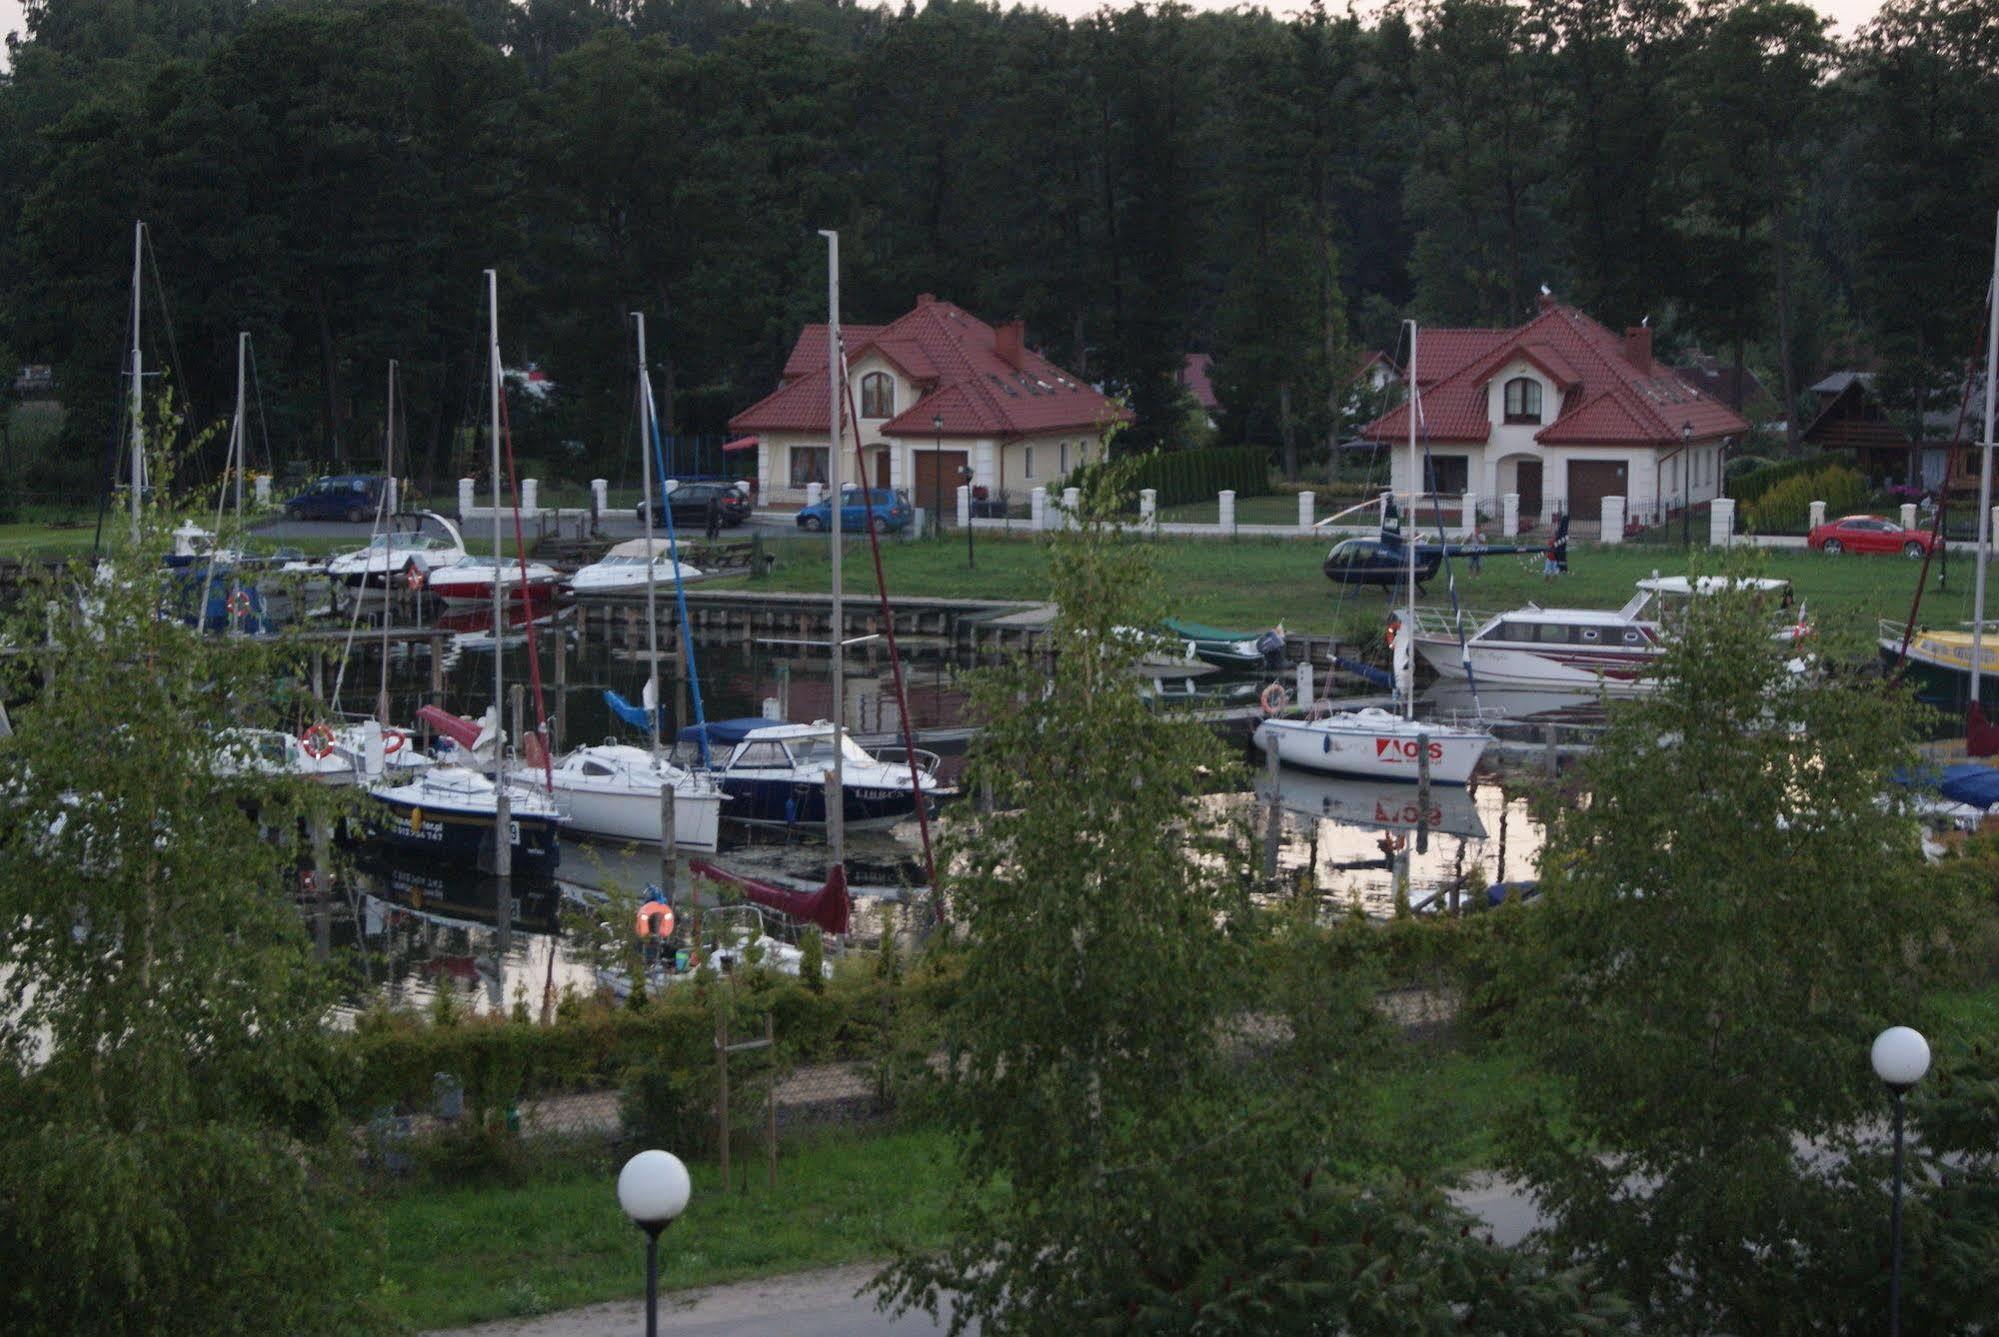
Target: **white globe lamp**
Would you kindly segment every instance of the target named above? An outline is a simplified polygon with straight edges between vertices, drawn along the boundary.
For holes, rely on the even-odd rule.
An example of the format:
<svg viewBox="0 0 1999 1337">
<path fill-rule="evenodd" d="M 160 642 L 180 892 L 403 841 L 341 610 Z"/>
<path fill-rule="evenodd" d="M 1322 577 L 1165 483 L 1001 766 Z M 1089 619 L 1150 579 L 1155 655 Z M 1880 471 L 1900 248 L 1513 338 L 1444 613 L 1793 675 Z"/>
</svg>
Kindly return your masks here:
<svg viewBox="0 0 1999 1337">
<path fill-rule="evenodd" d="M 639 1152 L 627 1161 L 618 1176 L 617 1195 L 621 1207 L 630 1219 L 647 1233 L 646 1297 L 647 1337 L 657 1337 L 658 1238 L 662 1231 L 685 1210 L 691 1195 L 691 1182 L 685 1165 L 674 1154 L 657 1149 Z"/>
<path fill-rule="evenodd" d="M 1912 1087 L 1926 1074 L 1931 1058 L 1930 1049 L 1925 1037 L 1911 1027 L 1895 1026 L 1885 1030 L 1872 1042 L 1871 1061 L 1875 1073 L 1886 1086 L 1899 1093 Z"/>
</svg>

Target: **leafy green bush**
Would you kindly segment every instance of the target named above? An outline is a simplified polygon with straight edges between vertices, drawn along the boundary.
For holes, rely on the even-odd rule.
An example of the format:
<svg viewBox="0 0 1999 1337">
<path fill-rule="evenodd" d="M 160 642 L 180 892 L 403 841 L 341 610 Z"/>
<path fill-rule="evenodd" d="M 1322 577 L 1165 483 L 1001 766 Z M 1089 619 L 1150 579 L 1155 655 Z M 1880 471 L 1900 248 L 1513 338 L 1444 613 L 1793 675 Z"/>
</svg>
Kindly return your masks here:
<svg viewBox="0 0 1999 1337">
<path fill-rule="evenodd" d="M 1844 514 L 1861 506 L 1866 496 L 1865 482 L 1857 472 L 1841 463 L 1809 473 L 1798 474 L 1780 481 L 1763 493 L 1758 501 L 1744 504 L 1747 527 L 1758 533 L 1802 532 L 1808 527 L 1810 503 L 1815 500 L 1825 501 L 1829 517 Z"/>
<path fill-rule="evenodd" d="M 626 1072 L 620 1086 L 620 1112 L 626 1135 L 635 1145 L 676 1148 L 682 1155 L 707 1155 L 715 1145 L 715 1120 L 716 1068 L 711 1057 L 659 1054 L 633 1064 Z"/>
<path fill-rule="evenodd" d="M 1727 469 L 1728 494 L 1746 509 L 1763 498 L 1773 488 L 1792 479 L 1820 474 L 1833 467 L 1851 465 L 1851 460 L 1841 452 L 1768 463 L 1738 476 L 1735 469 L 1738 462 L 1731 462 Z"/>
</svg>

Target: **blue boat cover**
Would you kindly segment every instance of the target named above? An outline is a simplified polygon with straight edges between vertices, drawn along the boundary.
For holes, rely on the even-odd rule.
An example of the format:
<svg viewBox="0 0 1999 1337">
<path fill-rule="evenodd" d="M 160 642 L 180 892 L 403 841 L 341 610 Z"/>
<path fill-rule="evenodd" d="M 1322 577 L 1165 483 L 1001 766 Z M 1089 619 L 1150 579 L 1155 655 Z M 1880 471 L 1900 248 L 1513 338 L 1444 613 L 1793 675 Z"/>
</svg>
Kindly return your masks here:
<svg viewBox="0 0 1999 1337">
<path fill-rule="evenodd" d="M 1895 773 L 1891 779 L 1905 787 L 1937 791 L 1948 800 L 1981 809 L 1988 809 L 1999 803 L 1999 769 L 1974 763 L 1962 763 L 1942 768 L 1926 767 Z"/>
<path fill-rule="evenodd" d="M 1392 689 L 1394 684 L 1392 674 L 1386 670 L 1358 661 L 1348 659 L 1344 657 L 1336 657 L 1335 662 L 1337 666 L 1382 688 Z"/>
<path fill-rule="evenodd" d="M 681 728 L 677 736 L 680 742 L 705 742 L 710 745 L 734 746 L 754 731 L 769 728 L 784 722 L 755 717 L 713 721 Z"/>
<path fill-rule="evenodd" d="M 651 711 L 640 705 L 634 705 L 625 700 L 619 693 L 606 689 L 603 695 L 609 709 L 622 721 L 633 728 L 650 732 L 652 726 Z"/>
</svg>

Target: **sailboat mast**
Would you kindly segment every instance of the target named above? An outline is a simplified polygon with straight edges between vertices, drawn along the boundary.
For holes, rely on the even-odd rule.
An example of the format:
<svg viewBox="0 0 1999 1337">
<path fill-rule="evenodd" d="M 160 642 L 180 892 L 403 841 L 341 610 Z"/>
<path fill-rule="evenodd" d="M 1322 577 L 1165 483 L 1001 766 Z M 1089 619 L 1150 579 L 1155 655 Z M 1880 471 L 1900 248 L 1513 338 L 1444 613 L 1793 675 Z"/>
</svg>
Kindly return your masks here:
<svg viewBox="0 0 1999 1337">
<path fill-rule="evenodd" d="M 1409 426 L 1409 509 L 1403 528 L 1407 575 L 1407 619 L 1401 633 L 1404 639 L 1413 637 L 1415 624 L 1416 574 L 1415 540 L 1419 532 L 1416 522 L 1416 507 L 1421 473 L 1417 442 L 1417 417 L 1419 410 L 1419 393 L 1417 383 L 1417 323 L 1413 320 L 1408 322 L 1410 339 L 1408 416 Z M 1406 651 L 1411 663 L 1410 679 L 1403 687 L 1405 718 L 1413 721 L 1413 640 Z M 1397 660 L 1404 653 L 1398 648 Z"/>
<path fill-rule="evenodd" d="M 392 532 L 393 516 L 389 500 L 395 477 L 393 450 L 396 406 L 397 360 L 391 359 L 388 364 L 384 449 L 384 489 L 378 505 L 378 513 L 389 512 L 383 515 L 383 532 Z M 384 590 L 380 677 L 377 707 L 378 722 L 386 728 L 389 724 L 390 707 L 389 686 L 389 658 L 391 611 L 393 607 L 393 572 L 388 569 L 388 551 L 384 549 Z"/>
<path fill-rule="evenodd" d="M 648 681 L 646 697 L 642 702 L 649 711 L 652 753 L 656 762 L 661 749 L 660 698 L 658 683 L 659 653 L 656 608 L 656 553 L 653 537 L 653 495 L 651 483 L 652 459 L 649 441 L 652 409 L 644 312 L 632 312 L 636 327 L 638 367 L 640 380 L 640 431 L 643 533 L 646 551 L 646 606 L 648 637 Z"/>
<path fill-rule="evenodd" d="M 497 318 L 497 271 L 485 270 L 489 305 L 489 382 L 493 516 L 493 647 L 494 651 L 493 692 L 494 734 L 493 779 L 496 801 L 494 874 L 506 878 L 511 872 L 510 806 L 504 779 L 504 730 L 505 708 L 503 669 L 503 646 L 505 625 L 501 559 L 502 543 L 501 379 L 502 375 Z"/>
<path fill-rule="evenodd" d="M 1977 548 L 1974 572 L 1974 616 L 1972 638 L 1970 700 L 1975 704 L 1980 701 L 1987 559 L 1989 554 L 1992 499 L 1992 468 L 1995 431 L 1995 372 L 1999 372 L 1999 221 L 1995 221 L 1993 284 L 1989 292 L 1986 349 L 1984 430 L 1980 450 L 1980 492 Z"/>
<path fill-rule="evenodd" d="M 245 466 L 246 450 L 246 392 L 248 331 L 239 331 L 238 342 L 235 413 L 232 428 L 231 462 L 233 467 L 235 516 L 239 534 L 242 518 L 243 496 L 242 478 Z"/>
<path fill-rule="evenodd" d="M 139 541 L 141 524 L 141 501 L 145 479 L 142 376 L 143 360 L 141 348 L 142 268 L 144 222 L 135 220 L 131 298 L 131 324 L 132 340 L 130 356 L 131 377 L 131 517 L 132 537 L 135 544 Z"/>
<path fill-rule="evenodd" d="M 829 388 L 829 443 L 828 464 L 831 601 L 831 651 L 833 750 L 830 788 L 826 798 L 826 820 L 830 859 L 836 868 L 844 863 L 844 625 L 842 577 L 842 527 L 843 509 L 842 462 L 844 442 L 842 404 L 843 379 L 839 316 L 839 238 L 837 230 L 820 230 L 828 245 L 828 305 L 827 348 Z M 865 486 L 865 477 L 856 481 Z"/>
</svg>

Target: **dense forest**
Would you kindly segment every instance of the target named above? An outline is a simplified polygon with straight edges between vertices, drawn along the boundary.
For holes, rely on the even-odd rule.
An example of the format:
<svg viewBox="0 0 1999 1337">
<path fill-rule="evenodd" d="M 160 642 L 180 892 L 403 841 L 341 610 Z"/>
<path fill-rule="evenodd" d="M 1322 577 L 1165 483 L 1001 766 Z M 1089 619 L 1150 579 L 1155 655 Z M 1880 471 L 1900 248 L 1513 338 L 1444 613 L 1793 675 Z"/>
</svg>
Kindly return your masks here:
<svg viewBox="0 0 1999 1337">
<path fill-rule="evenodd" d="M 842 230 L 847 317 L 889 319 L 932 290 L 996 321 L 1016 315 L 1053 359 L 1127 395 L 1140 418 L 1130 442 L 1176 444 L 1184 432 L 1174 373 L 1190 349 L 1215 355 L 1224 439 L 1307 450 L 1331 437 L 1356 355 L 1391 343 L 1400 316 L 1447 324 L 1515 322 L 1545 286 L 1614 327 L 1649 318 L 1661 347 L 1754 368 L 1783 405 L 1833 365 L 1878 366 L 1890 397 L 1912 405 L 1956 382 L 1978 339 L 1999 174 L 1999 0 L 1890 0 L 1875 22 L 1842 44 L 1814 9 L 1782 0 L 1423 0 L 1364 19 L 1313 3 L 1294 14 L 1139 4 L 1078 19 L 952 0 L 896 10 L 834 0 L 32 0 L 0 92 L 0 364 L 53 363 L 67 410 L 62 447 L 8 462 L 7 486 L 36 493 L 95 489 L 118 413 L 135 218 L 149 223 L 147 366 L 166 369 L 197 424 L 227 412 L 238 328 L 253 333 L 260 393 L 276 457 L 330 468 L 379 458 L 387 361 L 399 359 L 415 474 L 437 481 L 463 466 L 480 409 L 482 267 L 500 269 L 506 362 L 542 366 L 561 390 L 532 420 L 524 450 L 556 473 L 610 467 L 632 423 L 630 310 L 650 312 L 655 369 L 678 431 L 711 432 L 769 388 L 798 326 L 824 310 L 823 226 Z"/>
</svg>

